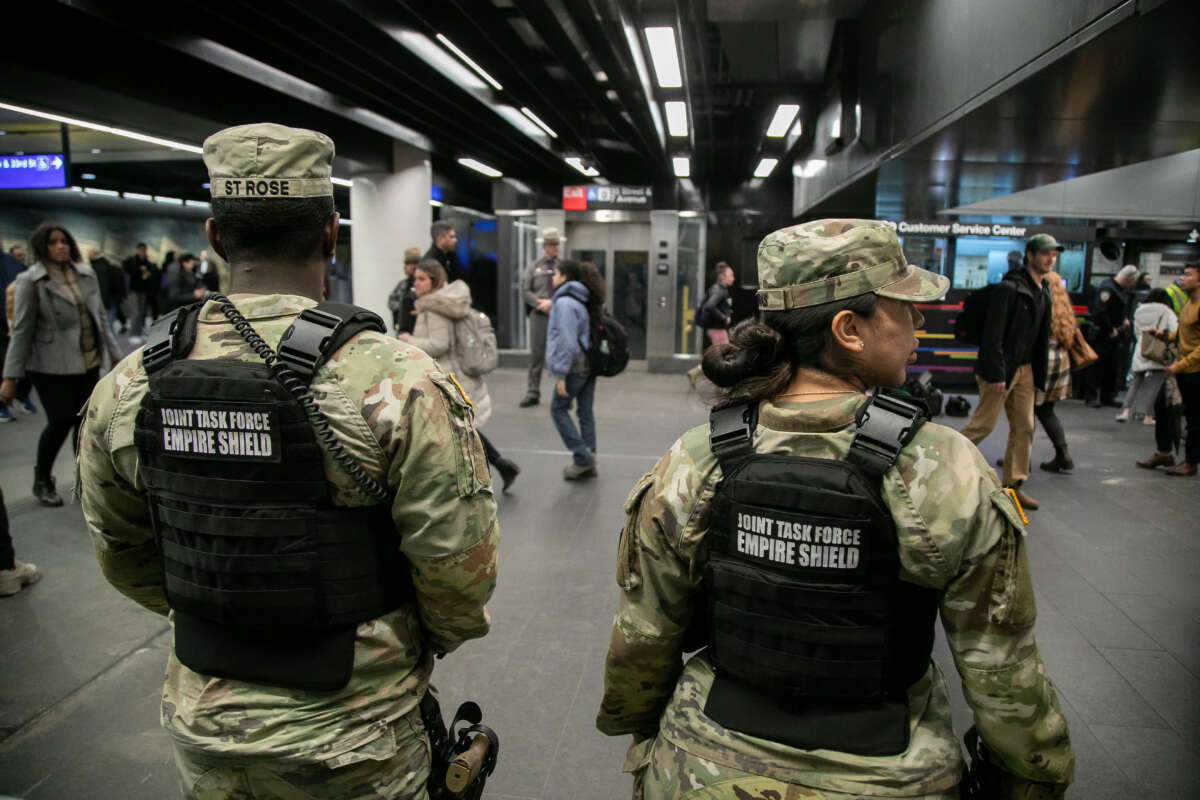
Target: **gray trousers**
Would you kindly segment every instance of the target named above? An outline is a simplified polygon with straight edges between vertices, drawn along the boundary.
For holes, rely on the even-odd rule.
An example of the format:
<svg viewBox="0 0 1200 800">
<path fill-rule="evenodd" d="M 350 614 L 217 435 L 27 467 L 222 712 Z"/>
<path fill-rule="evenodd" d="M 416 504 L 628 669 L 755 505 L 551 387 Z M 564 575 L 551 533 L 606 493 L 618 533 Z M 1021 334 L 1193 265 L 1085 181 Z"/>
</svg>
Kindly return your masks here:
<svg viewBox="0 0 1200 800">
<path fill-rule="evenodd" d="M 540 384 L 545 358 L 548 322 L 548 315 L 535 311 L 529 315 L 529 327 L 531 359 L 528 377 L 527 394 L 536 397 L 540 397 Z"/>
</svg>

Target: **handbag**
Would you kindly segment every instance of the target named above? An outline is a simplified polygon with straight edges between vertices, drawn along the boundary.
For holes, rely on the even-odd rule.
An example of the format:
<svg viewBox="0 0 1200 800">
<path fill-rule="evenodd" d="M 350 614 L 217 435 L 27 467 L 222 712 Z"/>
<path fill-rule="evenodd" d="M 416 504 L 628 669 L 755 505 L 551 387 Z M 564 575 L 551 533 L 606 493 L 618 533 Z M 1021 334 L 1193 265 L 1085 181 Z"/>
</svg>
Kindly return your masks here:
<svg viewBox="0 0 1200 800">
<path fill-rule="evenodd" d="M 1081 330 L 1077 326 L 1073 339 L 1068 348 L 1068 352 L 1072 371 L 1079 371 L 1097 362 L 1099 357 L 1093 348 L 1087 341 Z"/>
<path fill-rule="evenodd" d="M 1139 353 L 1141 357 L 1149 361 L 1165 365 L 1177 360 L 1173 351 L 1174 349 L 1169 342 L 1152 335 L 1150 331 L 1145 331 L 1140 338 Z"/>
</svg>

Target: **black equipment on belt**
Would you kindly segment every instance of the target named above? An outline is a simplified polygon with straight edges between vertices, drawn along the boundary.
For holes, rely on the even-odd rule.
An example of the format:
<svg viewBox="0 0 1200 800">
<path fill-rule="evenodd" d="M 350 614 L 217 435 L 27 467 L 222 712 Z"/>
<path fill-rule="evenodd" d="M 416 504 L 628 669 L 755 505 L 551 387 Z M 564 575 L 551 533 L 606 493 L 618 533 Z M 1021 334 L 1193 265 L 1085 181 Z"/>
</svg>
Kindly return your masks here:
<svg viewBox="0 0 1200 800">
<path fill-rule="evenodd" d="M 482 723 L 482 711 L 476 703 L 468 701 L 460 705 L 448 731 L 443 719 L 438 700 L 432 691 L 428 691 L 420 702 L 419 709 L 430 743 L 431 758 L 430 777 L 427 788 L 431 800 L 477 800 L 481 798 L 486 781 L 495 769 L 499 753 L 499 739 L 494 730 Z"/>
<path fill-rule="evenodd" d="M 340 443 L 307 390 L 314 372 L 339 348 L 363 330 L 386 331 L 381 320 L 369 311 L 345 304 L 325 303 L 304 311 L 282 336 L 277 355 L 224 295 L 209 295 L 262 362 L 227 359 L 187 359 L 195 342 L 202 301 L 159 320 L 151 330 L 141 359 L 150 383 L 136 420 L 135 441 L 162 565 L 166 597 L 175 614 L 175 652 L 181 663 L 202 674 L 289 688 L 326 691 L 343 688 L 351 676 L 356 625 L 398 608 L 410 596 L 410 572 L 391 520 L 388 488 L 368 475 Z M 328 454 L 371 500 L 369 505 L 341 506 L 333 504 L 323 462 Z"/>
<path fill-rule="evenodd" d="M 907 688 L 924 674 L 930 663 L 938 594 L 898 578 L 901 570 L 893 518 L 881 495 L 881 479 L 925 420 L 925 411 L 911 400 L 880 390 L 856 412 L 856 433 L 846 460 L 755 453 L 752 440 L 758 413 L 757 403 L 735 404 L 712 411 L 710 443 L 724 476 L 713 502 L 704 577 L 706 641 L 715 676 L 704 713 L 727 728 L 803 749 L 823 748 L 864 755 L 901 753 L 908 744 Z"/>
</svg>

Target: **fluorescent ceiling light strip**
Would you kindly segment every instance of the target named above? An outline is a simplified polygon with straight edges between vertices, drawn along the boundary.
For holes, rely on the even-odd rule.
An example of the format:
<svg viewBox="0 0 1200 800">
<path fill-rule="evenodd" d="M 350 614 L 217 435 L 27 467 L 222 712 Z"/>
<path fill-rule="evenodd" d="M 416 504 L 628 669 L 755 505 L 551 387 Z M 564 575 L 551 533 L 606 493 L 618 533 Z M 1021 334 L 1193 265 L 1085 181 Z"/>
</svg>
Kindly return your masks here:
<svg viewBox="0 0 1200 800">
<path fill-rule="evenodd" d="M 763 157 L 756 167 L 753 174 L 757 178 L 765 178 L 770 176 L 778 163 L 779 159 L 771 157 Z"/>
<path fill-rule="evenodd" d="M 679 57 L 676 45 L 675 30 L 671 27 L 648 27 L 644 30 L 650 52 L 651 58 L 660 88 L 682 88 L 682 80 Z"/>
<path fill-rule="evenodd" d="M 473 158 L 458 158 L 457 163 L 493 178 L 501 177 L 503 173 L 496 169 Z"/>
<path fill-rule="evenodd" d="M 503 89 L 502 85 L 441 33 L 437 33 L 436 38 L 464 62 L 497 91 L 501 91 Z"/>
<path fill-rule="evenodd" d="M 434 207 L 442 207 L 444 202 L 437 200 L 430 199 L 429 204 Z"/>
<path fill-rule="evenodd" d="M 121 195 L 125 199 L 132 200 L 153 201 L 153 197 L 148 194 L 125 192 Z"/>
<path fill-rule="evenodd" d="M 586 166 L 583 162 L 582 158 L 578 156 L 569 156 L 564 158 L 565 162 L 587 177 L 595 177 L 600 175 L 599 171 L 593 167 Z"/>
<path fill-rule="evenodd" d="M 674 175 L 681 178 L 690 176 L 690 158 L 685 156 L 683 157 L 672 157 Z"/>
<path fill-rule="evenodd" d="M 210 207 L 210 203 L 203 201 L 193 200 L 189 199 L 184 201 L 184 205 L 190 207 Z"/>
<path fill-rule="evenodd" d="M 84 194 L 89 195 L 94 195 L 110 197 L 119 197 L 119 191 L 87 187 L 84 187 Z"/>
<path fill-rule="evenodd" d="M 346 187 L 350 187 L 354 184 L 352 180 L 334 177 L 331 177 L 331 182 L 335 185 Z"/>
<path fill-rule="evenodd" d="M 154 202 L 172 204 L 181 206 L 185 204 L 183 198 L 178 198 L 162 196 L 154 196 L 153 198 Z"/>
<path fill-rule="evenodd" d="M 203 152 L 201 147 L 167 139 L 148 135 L 65 116 L 0 102 L 0 108 L 27 115 L 107 133 L 143 142 L 183 151 L 199 154 Z"/>
<path fill-rule="evenodd" d="M 352 226 L 352 220 L 349 218 L 339 218 L 339 224 L 347 226 Z"/>
<path fill-rule="evenodd" d="M 558 134 L 527 107 L 521 107 L 520 111 L 540 128 L 544 131 L 552 138 L 558 138 Z"/>
<path fill-rule="evenodd" d="M 688 133 L 688 119 L 686 103 L 682 101 L 667 101 L 664 106 L 669 134 L 674 137 L 686 137 Z"/>
<path fill-rule="evenodd" d="M 780 104 L 777 109 L 771 122 L 766 132 L 766 137 L 777 138 L 781 138 L 786 135 L 791 125 L 799 110 L 798 104 Z"/>
</svg>

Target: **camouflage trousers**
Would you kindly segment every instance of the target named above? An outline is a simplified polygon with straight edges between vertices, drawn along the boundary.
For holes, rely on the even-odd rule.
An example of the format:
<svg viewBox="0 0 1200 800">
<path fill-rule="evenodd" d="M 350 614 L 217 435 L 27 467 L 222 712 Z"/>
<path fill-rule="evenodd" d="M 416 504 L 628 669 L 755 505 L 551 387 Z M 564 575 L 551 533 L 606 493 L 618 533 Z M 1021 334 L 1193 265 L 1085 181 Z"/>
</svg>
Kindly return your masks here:
<svg viewBox="0 0 1200 800">
<path fill-rule="evenodd" d="M 339 765 L 324 763 L 288 763 L 265 759 L 218 755 L 176 746 L 175 756 L 185 800 L 429 800 L 426 788 L 430 767 L 428 740 L 418 719 L 415 726 L 407 716 L 393 724 L 396 749 L 392 752 L 377 752 L 379 748 L 368 745 L 336 759 Z"/>
<path fill-rule="evenodd" d="M 660 736 L 655 739 L 639 765 L 634 770 L 633 800 L 900 800 L 876 795 L 849 794 L 791 784 L 768 777 L 758 776 L 700 758 L 681 749 Z M 902 800 L 958 800 L 959 794 L 955 791 L 950 793 L 907 797 Z"/>
</svg>

